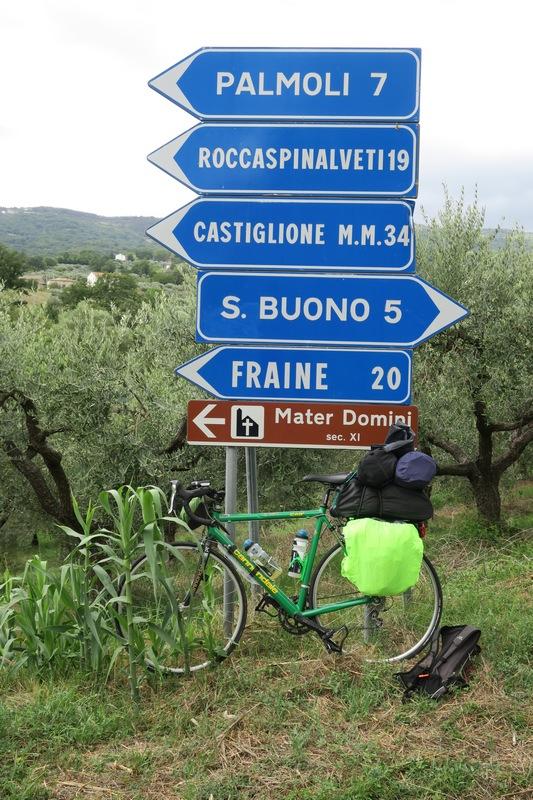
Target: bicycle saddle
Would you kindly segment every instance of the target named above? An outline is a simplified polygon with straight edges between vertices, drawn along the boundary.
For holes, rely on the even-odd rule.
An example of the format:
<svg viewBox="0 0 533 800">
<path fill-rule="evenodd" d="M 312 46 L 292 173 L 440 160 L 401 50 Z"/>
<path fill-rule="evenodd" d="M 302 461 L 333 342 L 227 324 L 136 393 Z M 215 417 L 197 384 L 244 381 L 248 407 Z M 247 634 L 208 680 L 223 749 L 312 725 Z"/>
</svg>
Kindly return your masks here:
<svg viewBox="0 0 533 800">
<path fill-rule="evenodd" d="M 317 482 L 322 483 L 328 485 L 333 485 L 337 486 L 341 484 L 345 481 L 347 477 L 350 473 L 339 473 L 335 474 L 331 474 L 321 475 L 312 474 L 304 476 L 300 481 L 307 482 Z"/>
</svg>

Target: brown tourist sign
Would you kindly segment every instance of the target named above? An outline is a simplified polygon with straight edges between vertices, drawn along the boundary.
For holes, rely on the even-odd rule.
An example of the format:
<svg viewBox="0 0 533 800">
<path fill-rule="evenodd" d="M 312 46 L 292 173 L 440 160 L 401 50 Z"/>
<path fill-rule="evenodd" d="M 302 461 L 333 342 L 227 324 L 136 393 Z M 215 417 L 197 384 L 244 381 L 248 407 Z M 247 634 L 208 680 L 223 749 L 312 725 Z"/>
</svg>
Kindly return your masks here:
<svg viewBox="0 0 533 800">
<path fill-rule="evenodd" d="M 191 400 L 188 405 L 188 429 L 187 440 L 189 444 L 280 447 L 368 449 L 373 445 L 383 443 L 391 423 L 405 422 L 416 432 L 418 428 L 418 409 L 414 406 L 328 403 L 274 402 L 261 402 L 217 400 Z"/>
</svg>

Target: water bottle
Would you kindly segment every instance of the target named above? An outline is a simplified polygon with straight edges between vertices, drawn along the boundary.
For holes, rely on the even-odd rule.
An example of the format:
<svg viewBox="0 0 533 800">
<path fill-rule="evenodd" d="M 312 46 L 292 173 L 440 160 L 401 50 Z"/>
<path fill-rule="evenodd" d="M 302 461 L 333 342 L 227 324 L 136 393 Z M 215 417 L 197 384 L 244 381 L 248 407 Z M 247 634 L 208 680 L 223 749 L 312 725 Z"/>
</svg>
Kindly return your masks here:
<svg viewBox="0 0 533 800">
<path fill-rule="evenodd" d="M 246 539 L 243 546 L 247 554 L 257 565 L 262 567 L 274 581 L 281 574 L 282 570 L 273 558 L 257 543 L 250 539 Z"/>
<path fill-rule="evenodd" d="M 289 577 L 298 578 L 301 574 L 304 560 L 308 545 L 308 532 L 304 529 L 297 531 L 292 546 L 291 558 L 288 573 Z"/>
</svg>

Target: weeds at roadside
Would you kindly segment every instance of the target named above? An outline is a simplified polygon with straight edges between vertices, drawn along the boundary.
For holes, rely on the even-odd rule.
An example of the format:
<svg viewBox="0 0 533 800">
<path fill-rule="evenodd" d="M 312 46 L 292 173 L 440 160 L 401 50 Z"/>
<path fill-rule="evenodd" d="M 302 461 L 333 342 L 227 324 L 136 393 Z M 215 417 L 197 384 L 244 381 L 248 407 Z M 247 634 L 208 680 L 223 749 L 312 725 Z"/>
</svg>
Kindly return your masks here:
<svg viewBox="0 0 533 800">
<path fill-rule="evenodd" d="M 189 644 L 180 609 L 175 599 L 166 569 L 165 553 L 171 552 L 174 558 L 180 558 L 179 552 L 164 540 L 159 523 L 164 517 L 162 505 L 164 493 L 156 487 L 135 489 L 125 486 L 100 494 L 100 502 L 113 524 L 112 529 L 94 529 L 93 522 L 97 507 L 90 504 L 84 517 L 73 498 L 73 506 L 81 530 L 60 526 L 63 532 L 77 542 L 63 566 L 54 569 L 36 555 L 29 560 L 21 576 L 14 576 L 6 569 L 0 588 L 0 667 L 15 676 L 22 670 L 44 677 L 48 675 L 64 675 L 78 670 L 92 677 L 95 682 L 105 682 L 125 659 L 132 699 L 139 700 L 140 671 L 152 682 L 160 674 L 159 665 L 163 650 L 177 646 L 186 653 Z M 149 577 L 154 601 L 149 607 L 165 607 L 164 619 L 134 617 L 132 590 L 134 581 L 145 575 Z M 132 574 L 132 566 L 140 554 L 146 554 L 146 572 Z M 172 524 L 188 528 L 181 520 L 172 518 Z M 119 576 L 123 576 L 120 595 L 117 589 Z M 151 670 L 147 673 L 144 666 L 149 659 Z"/>
</svg>

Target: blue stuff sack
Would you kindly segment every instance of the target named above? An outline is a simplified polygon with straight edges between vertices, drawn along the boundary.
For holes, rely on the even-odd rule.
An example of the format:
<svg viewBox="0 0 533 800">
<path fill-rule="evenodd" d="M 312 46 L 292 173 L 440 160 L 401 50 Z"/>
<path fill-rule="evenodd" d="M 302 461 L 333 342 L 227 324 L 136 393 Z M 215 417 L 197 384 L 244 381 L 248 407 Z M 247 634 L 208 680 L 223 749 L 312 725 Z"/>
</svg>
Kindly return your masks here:
<svg viewBox="0 0 533 800">
<path fill-rule="evenodd" d="M 396 466 L 394 482 L 399 486 L 411 489 L 423 489 L 429 484 L 435 475 L 437 467 L 436 463 L 432 457 L 422 452 L 414 451 L 405 454 L 398 459 Z"/>
</svg>

